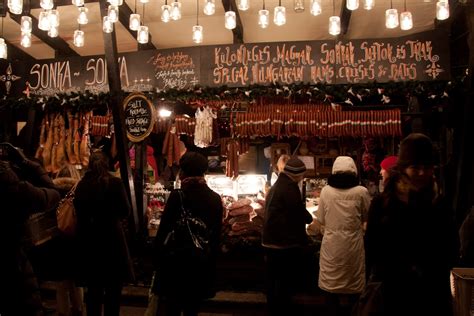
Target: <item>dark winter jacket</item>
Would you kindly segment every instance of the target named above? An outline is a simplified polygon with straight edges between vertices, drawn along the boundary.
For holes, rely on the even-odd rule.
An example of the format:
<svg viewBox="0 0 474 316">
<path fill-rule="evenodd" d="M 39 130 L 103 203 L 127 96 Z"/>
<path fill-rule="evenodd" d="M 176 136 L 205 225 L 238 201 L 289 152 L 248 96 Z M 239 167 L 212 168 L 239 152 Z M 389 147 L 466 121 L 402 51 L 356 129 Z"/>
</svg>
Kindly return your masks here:
<svg viewBox="0 0 474 316">
<path fill-rule="evenodd" d="M 285 174 L 281 173 L 276 182 L 270 190 L 266 199 L 265 215 L 262 239 L 263 246 L 273 248 L 286 248 L 304 246 L 308 244 L 308 238 L 305 225 L 311 223 L 313 218 L 310 213 L 306 210 L 298 185 Z"/>
<path fill-rule="evenodd" d="M 439 199 L 434 199 L 434 195 L 426 192 L 422 193 L 410 193 L 408 203 L 399 200 L 396 195 L 385 191 L 381 196 L 375 197 L 370 206 L 366 235 L 366 250 L 368 271 L 374 273 L 376 279 L 383 281 L 386 307 L 386 315 L 451 315 L 450 270 L 455 262 L 457 257 L 458 246 L 452 213 L 446 203 Z"/>
<path fill-rule="evenodd" d="M 28 216 L 34 213 L 52 209 L 59 201 L 59 193 L 53 189 L 51 180 L 40 165 L 29 161 L 20 165 L 17 169 L 13 169 L 9 163 L 0 161 L 0 200 L 2 204 L 0 214 L 0 247 L 2 266 L 0 270 L 0 315 L 34 315 L 36 311 L 41 310 L 41 304 L 37 282 L 29 261 L 24 253 L 25 226 Z"/>
<path fill-rule="evenodd" d="M 74 203 L 78 220 L 77 235 L 80 255 L 81 273 L 83 279 L 86 283 L 95 282 L 126 281 L 133 277 L 130 256 L 121 220 L 127 218 L 130 212 L 130 204 L 124 186 L 119 178 L 109 175 L 100 182 L 94 174 L 87 172 L 76 187 Z"/>
<path fill-rule="evenodd" d="M 222 223 L 223 211 L 222 202 L 220 196 L 209 188 L 204 182 L 192 182 L 182 186 L 183 200 L 185 206 L 193 216 L 200 218 L 206 225 L 210 233 L 210 254 L 199 258 L 174 258 L 170 259 L 166 257 L 166 252 L 163 246 L 168 233 L 173 229 L 181 210 L 181 204 L 178 191 L 172 191 L 167 201 L 160 224 L 158 232 L 154 242 L 154 263 L 158 279 L 154 286 L 154 292 L 167 296 L 175 296 L 202 299 L 211 297 L 215 295 L 215 287 L 216 257 L 218 253 Z"/>
</svg>

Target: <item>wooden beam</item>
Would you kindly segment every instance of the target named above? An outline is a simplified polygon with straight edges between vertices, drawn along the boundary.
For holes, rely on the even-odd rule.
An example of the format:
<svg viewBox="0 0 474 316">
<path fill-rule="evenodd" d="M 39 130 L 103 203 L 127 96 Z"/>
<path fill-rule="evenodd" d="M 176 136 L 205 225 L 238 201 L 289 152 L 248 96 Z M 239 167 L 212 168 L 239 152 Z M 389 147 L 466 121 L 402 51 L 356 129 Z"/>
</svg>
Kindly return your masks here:
<svg viewBox="0 0 474 316">
<path fill-rule="evenodd" d="M 69 46 L 68 43 L 61 38 L 60 37 L 52 38 L 48 36 L 47 32 L 39 29 L 38 26 L 38 21 L 35 17 L 28 14 L 32 19 L 32 34 L 39 38 L 41 40 L 55 50 L 56 53 L 56 57 L 77 56 L 81 56 Z M 10 13 L 10 18 L 16 22 L 21 26 L 21 15 L 15 15 Z"/>
<path fill-rule="evenodd" d="M 133 12 L 134 13 L 130 7 L 124 2 L 120 7 L 119 12 L 119 20 L 121 23 L 127 30 L 136 40 L 137 37 L 137 31 L 133 31 L 129 29 L 129 24 L 130 16 Z M 147 44 L 142 44 L 138 43 L 138 50 L 141 51 L 139 50 L 157 49 L 152 42 L 152 36 L 150 32 L 149 34 L 149 40 Z"/>
<path fill-rule="evenodd" d="M 135 231 L 138 232 L 140 227 L 139 216 L 137 208 L 133 176 L 128 153 L 128 142 L 124 126 L 124 113 L 122 104 L 123 100 L 120 77 L 115 29 L 110 33 L 103 32 L 104 44 L 109 88 L 112 104 L 111 104 L 114 126 L 115 136 L 119 161 L 121 177 L 127 191 L 132 209 Z M 100 0 L 100 10 L 102 18 L 107 15 L 107 11 L 108 5 L 107 0 Z"/>
<path fill-rule="evenodd" d="M 225 11 L 227 11 L 231 10 L 235 12 L 236 16 L 236 26 L 237 27 L 232 30 L 233 34 L 233 43 L 236 44 L 242 44 L 244 43 L 243 38 L 243 26 L 237 6 L 235 0 L 222 0 L 222 3 Z"/>
<path fill-rule="evenodd" d="M 352 11 L 347 9 L 346 5 L 347 1 L 348 0 L 343 0 L 341 6 L 340 18 L 341 20 L 341 30 L 340 37 L 342 34 L 342 36 L 346 35 L 347 32 L 349 27 Z"/>
<path fill-rule="evenodd" d="M 10 43 L 9 41 L 5 40 L 5 42 L 7 45 L 7 50 L 8 60 L 13 61 L 22 61 L 35 60 L 35 58 L 16 46 Z"/>
</svg>

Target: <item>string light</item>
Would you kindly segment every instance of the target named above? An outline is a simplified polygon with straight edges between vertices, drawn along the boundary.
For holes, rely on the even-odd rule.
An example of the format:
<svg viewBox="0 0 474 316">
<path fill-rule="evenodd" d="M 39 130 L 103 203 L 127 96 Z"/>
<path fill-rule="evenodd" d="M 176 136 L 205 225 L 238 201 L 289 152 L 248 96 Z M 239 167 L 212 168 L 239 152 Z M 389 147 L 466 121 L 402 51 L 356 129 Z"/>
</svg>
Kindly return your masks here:
<svg viewBox="0 0 474 316">
<path fill-rule="evenodd" d="M 215 0 L 206 0 L 203 10 L 203 13 L 206 15 L 213 15 L 215 12 Z"/>
<path fill-rule="evenodd" d="M 265 7 L 265 0 L 263 0 L 263 6 L 261 10 L 259 10 L 259 17 L 258 24 L 259 24 L 261 28 L 267 28 L 269 24 L 270 19 L 269 14 L 269 10 L 266 10 Z"/>
<path fill-rule="evenodd" d="M 406 0 L 404 0 L 404 10 L 400 15 L 400 28 L 403 30 L 409 30 L 413 28 L 413 21 L 411 12 L 407 11 L 406 4 Z"/>
<path fill-rule="evenodd" d="M 436 18 L 439 20 L 445 20 L 449 18 L 450 14 L 449 8 L 449 4 L 448 0 L 439 0 L 436 5 Z"/>
<path fill-rule="evenodd" d="M 321 2 L 321 0 L 311 0 L 311 4 L 310 13 L 314 16 L 320 15 L 322 11 Z"/>
<path fill-rule="evenodd" d="M 7 46 L 3 37 L 3 31 L 4 19 L 5 18 L 1 17 L 1 25 L 0 42 L 0 59 L 7 59 L 8 52 L 7 47 Z"/>
<path fill-rule="evenodd" d="M 398 27 L 399 25 L 399 20 L 398 13 L 397 9 L 393 9 L 393 5 L 392 0 L 390 1 L 391 5 L 390 9 L 387 9 L 386 12 L 385 17 L 386 23 L 385 21 L 386 28 L 392 29 Z"/>
<path fill-rule="evenodd" d="M 335 0 L 333 0 L 333 16 L 329 17 L 329 34 L 335 36 L 339 35 L 341 31 L 340 18 L 340 17 L 335 15 Z"/>
<path fill-rule="evenodd" d="M 286 8 L 282 6 L 281 5 L 281 0 L 279 0 L 279 4 L 278 6 L 274 8 L 274 24 L 278 26 L 284 25 L 286 22 Z"/>
<path fill-rule="evenodd" d="M 199 0 L 196 0 L 196 25 L 193 26 L 192 30 L 193 38 L 192 36 L 193 42 L 198 44 L 202 42 L 203 40 L 203 28 L 199 23 L 198 16 L 199 18 Z"/>
</svg>

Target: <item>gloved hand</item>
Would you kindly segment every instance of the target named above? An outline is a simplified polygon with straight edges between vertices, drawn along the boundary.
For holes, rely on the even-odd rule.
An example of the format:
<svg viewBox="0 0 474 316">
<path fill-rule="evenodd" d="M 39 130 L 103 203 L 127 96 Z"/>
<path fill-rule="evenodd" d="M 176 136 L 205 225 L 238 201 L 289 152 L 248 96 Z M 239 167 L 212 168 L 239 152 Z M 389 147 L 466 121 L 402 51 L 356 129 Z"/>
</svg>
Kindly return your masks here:
<svg viewBox="0 0 474 316">
<path fill-rule="evenodd" d="M 0 147 L 2 147 L 2 150 L 6 151 L 6 154 L 8 158 L 8 160 L 14 163 L 18 164 L 22 164 L 26 159 L 26 157 L 22 150 L 13 146 L 12 144 L 4 142 L 5 143 L 0 143 Z"/>
</svg>

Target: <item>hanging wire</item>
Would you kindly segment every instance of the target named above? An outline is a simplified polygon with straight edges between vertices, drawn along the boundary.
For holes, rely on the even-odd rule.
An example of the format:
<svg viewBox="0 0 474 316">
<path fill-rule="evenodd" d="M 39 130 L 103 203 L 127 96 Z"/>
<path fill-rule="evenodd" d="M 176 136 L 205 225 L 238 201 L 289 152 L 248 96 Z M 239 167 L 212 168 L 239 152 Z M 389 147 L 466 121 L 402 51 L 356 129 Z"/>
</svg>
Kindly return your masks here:
<svg viewBox="0 0 474 316">
<path fill-rule="evenodd" d="M 196 0 L 196 25 L 199 25 L 198 16 L 199 18 L 199 0 Z"/>
<path fill-rule="evenodd" d="M 3 37 L 3 31 L 4 21 L 4 17 L 0 18 L 2 19 L 1 24 L 1 36 L 0 37 L 4 38 Z"/>
<path fill-rule="evenodd" d="M 335 16 L 335 0 L 333 0 L 333 16 Z"/>
<path fill-rule="evenodd" d="M 137 0 L 135 0 L 134 7 L 134 12 L 136 15 L 137 9 Z"/>
<path fill-rule="evenodd" d="M 263 0 L 263 10 L 265 10 L 265 0 Z"/>
<path fill-rule="evenodd" d="M 279 5 L 281 8 L 281 0 L 279 0 Z"/>
<path fill-rule="evenodd" d="M 142 6 L 142 17 L 143 15 L 142 21 L 142 25 L 146 25 L 144 24 L 145 16 L 145 3 L 143 3 Z"/>
<path fill-rule="evenodd" d="M 390 0 L 391 7 L 389 8 L 393 9 L 393 2 L 394 1 Z"/>
<path fill-rule="evenodd" d="M 408 11 L 407 10 L 406 5 L 406 0 L 404 0 L 404 12 Z"/>
</svg>

